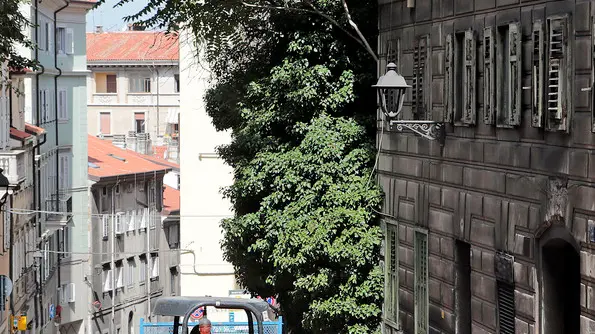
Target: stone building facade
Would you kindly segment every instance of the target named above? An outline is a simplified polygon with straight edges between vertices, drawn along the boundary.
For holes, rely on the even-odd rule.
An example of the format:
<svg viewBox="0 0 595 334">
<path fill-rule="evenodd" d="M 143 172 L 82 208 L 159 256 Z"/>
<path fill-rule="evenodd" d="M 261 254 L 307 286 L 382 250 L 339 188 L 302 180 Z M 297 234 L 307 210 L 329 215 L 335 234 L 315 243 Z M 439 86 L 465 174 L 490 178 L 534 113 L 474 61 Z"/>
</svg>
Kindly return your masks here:
<svg viewBox="0 0 595 334">
<path fill-rule="evenodd" d="M 386 194 L 383 215 L 386 288 L 384 311 L 384 333 L 595 333 L 595 123 L 594 82 L 595 1 L 455 0 L 379 1 L 379 28 L 380 75 L 384 72 L 388 61 L 393 62 L 411 86 L 400 119 L 444 122 L 445 136 L 444 145 L 409 133 L 398 133 L 383 116 L 379 118 L 379 180 Z"/>
</svg>

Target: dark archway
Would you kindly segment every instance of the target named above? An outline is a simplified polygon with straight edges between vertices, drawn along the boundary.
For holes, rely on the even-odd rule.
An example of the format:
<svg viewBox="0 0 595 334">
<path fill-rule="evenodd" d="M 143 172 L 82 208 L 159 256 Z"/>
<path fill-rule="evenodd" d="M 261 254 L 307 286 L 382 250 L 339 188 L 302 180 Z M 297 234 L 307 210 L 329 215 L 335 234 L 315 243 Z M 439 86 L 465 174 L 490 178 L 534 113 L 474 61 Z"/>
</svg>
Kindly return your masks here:
<svg viewBox="0 0 595 334">
<path fill-rule="evenodd" d="M 580 257 L 578 247 L 575 240 L 564 227 L 552 227 L 544 235 L 540 241 L 541 251 L 541 269 L 544 334 L 580 334 Z"/>
</svg>

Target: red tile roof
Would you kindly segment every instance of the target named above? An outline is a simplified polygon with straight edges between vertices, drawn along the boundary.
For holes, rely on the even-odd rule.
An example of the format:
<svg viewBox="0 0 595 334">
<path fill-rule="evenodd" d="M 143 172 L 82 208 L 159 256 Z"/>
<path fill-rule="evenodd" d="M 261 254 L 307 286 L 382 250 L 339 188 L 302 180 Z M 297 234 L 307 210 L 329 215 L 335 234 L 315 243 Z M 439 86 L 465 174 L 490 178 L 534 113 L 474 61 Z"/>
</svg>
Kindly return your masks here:
<svg viewBox="0 0 595 334">
<path fill-rule="evenodd" d="M 45 131 L 45 129 L 33 125 L 28 123 L 25 123 L 25 131 L 28 133 L 38 135 L 43 134 Z"/>
<path fill-rule="evenodd" d="M 153 156 L 160 158 L 165 159 L 165 153 L 167 150 L 167 146 L 154 146 L 152 147 L 153 151 Z"/>
<path fill-rule="evenodd" d="M 87 33 L 87 59 L 89 62 L 98 61 L 118 61 L 169 60 L 175 61 L 179 60 L 179 47 L 178 36 L 173 34 L 166 35 L 164 32 L 144 31 L 127 31 L 123 32 Z"/>
<path fill-rule="evenodd" d="M 10 137 L 17 140 L 23 141 L 28 138 L 31 137 L 31 134 L 27 133 L 28 132 L 21 131 L 13 127 L 11 127 L 10 130 Z"/>
<path fill-rule="evenodd" d="M 152 155 L 154 156 L 142 154 L 131 150 L 129 150 L 130 153 L 136 155 L 141 158 L 145 159 L 156 164 L 169 167 L 175 170 L 179 170 L 180 168 L 179 164 L 174 163 L 162 158 Z"/>
<path fill-rule="evenodd" d="M 111 142 L 102 140 L 93 136 L 88 136 L 88 172 L 89 176 L 96 179 L 121 175 L 126 175 L 149 172 L 170 170 L 171 168 L 163 165 L 154 163 L 140 157 L 134 152 L 114 146 Z"/>
<path fill-rule="evenodd" d="M 175 211 L 180 211 L 180 191 L 164 184 L 163 199 L 163 207 L 162 214 L 167 215 Z"/>
</svg>

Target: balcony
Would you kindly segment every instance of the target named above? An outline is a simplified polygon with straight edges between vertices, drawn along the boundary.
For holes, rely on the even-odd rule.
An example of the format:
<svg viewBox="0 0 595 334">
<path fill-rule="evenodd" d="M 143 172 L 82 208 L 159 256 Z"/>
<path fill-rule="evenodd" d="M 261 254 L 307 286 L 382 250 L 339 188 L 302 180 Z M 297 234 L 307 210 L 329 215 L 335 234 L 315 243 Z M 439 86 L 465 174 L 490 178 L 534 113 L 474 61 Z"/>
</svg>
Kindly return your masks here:
<svg viewBox="0 0 595 334">
<path fill-rule="evenodd" d="M 93 104 L 102 105 L 114 105 L 118 104 L 118 95 L 115 93 L 94 93 L 93 96 Z"/>
<path fill-rule="evenodd" d="M 49 227 L 62 227 L 67 225 L 70 221 L 72 217 L 72 197 L 64 198 L 60 198 L 57 202 L 54 195 L 52 199 L 46 199 L 46 211 L 53 212 L 47 214 L 47 218 L 46 220 Z"/>
<path fill-rule="evenodd" d="M 11 185 L 16 185 L 26 180 L 28 168 L 26 168 L 26 155 L 27 155 L 25 150 L 14 150 L 10 151 L 0 151 L 0 167 L 4 170 L 3 174 L 7 177 Z"/>
</svg>

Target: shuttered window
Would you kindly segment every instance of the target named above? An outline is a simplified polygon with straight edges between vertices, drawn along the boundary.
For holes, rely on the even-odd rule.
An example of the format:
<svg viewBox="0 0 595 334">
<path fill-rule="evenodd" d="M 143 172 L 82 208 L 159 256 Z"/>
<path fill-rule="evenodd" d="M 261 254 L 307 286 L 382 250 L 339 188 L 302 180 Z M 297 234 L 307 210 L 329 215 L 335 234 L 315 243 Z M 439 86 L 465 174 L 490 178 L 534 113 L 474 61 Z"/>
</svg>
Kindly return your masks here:
<svg viewBox="0 0 595 334">
<path fill-rule="evenodd" d="M 399 309 L 398 294 L 399 286 L 398 273 L 399 269 L 398 258 L 398 227 L 395 222 L 391 223 L 387 221 L 386 225 L 385 244 L 385 307 L 384 314 L 387 320 L 394 322 L 396 324 L 398 323 Z"/>
<path fill-rule="evenodd" d="M 547 130 L 556 131 L 568 131 L 568 115 L 571 111 L 571 98 L 572 92 L 570 88 L 571 82 L 570 76 L 572 72 L 569 68 L 571 64 L 569 61 L 569 49 L 567 48 L 568 38 L 568 20 L 566 16 L 555 16 L 547 19 L 548 63 L 547 67 L 546 86 Z"/>
<path fill-rule="evenodd" d="M 397 67 L 397 72 L 401 73 L 400 72 L 400 57 L 401 59 L 400 50 L 400 39 L 396 38 L 398 39 L 392 39 L 387 41 L 387 49 L 386 54 L 387 64 L 390 63 L 394 63 Z"/>
<path fill-rule="evenodd" d="M 544 77 L 544 36 L 543 25 L 541 21 L 537 21 L 533 23 L 532 38 L 532 51 L 533 49 L 532 58 L 532 127 L 543 127 L 543 117 L 544 83 L 543 85 Z"/>
<path fill-rule="evenodd" d="M 521 32 L 519 23 L 512 23 L 508 25 L 498 27 L 496 42 L 496 94 L 497 126 L 501 127 L 510 128 L 520 125 L 521 118 Z"/>
<path fill-rule="evenodd" d="M 428 270 L 427 266 L 428 262 L 427 237 L 427 234 L 416 230 L 414 243 L 415 257 L 414 279 L 415 313 L 414 311 L 415 331 L 416 334 L 427 334 L 429 329 L 428 320 L 428 310 L 429 306 L 428 293 Z"/>
<path fill-rule="evenodd" d="M 515 334 L 515 310 L 514 287 L 513 285 L 502 281 L 497 281 L 497 288 L 498 310 L 498 326 L 500 334 Z"/>
<path fill-rule="evenodd" d="M 69 119 L 68 106 L 68 98 L 66 89 L 60 89 L 58 92 L 58 119 L 62 121 L 66 121 Z"/>
<path fill-rule="evenodd" d="M 453 122 L 454 116 L 454 69 L 455 65 L 454 52 L 454 42 L 452 33 L 446 36 L 445 49 L 445 71 L 444 94 L 444 121 L 449 123 Z"/>
<path fill-rule="evenodd" d="M 109 112 L 101 112 L 100 115 L 100 133 L 103 134 L 107 134 L 107 135 L 111 134 L 111 113 Z"/>
<path fill-rule="evenodd" d="M 476 124 L 476 43 L 475 36 L 472 30 L 468 30 L 447 36 L 446 51 L 445 80 L 445 99 L 446 121 L 451 122 L 458 126 L 468 126 Z"/>
<path fill-rule="evenodd" d="M 414 47 L 413 59 L 414 61 L 414 75 L 412 85 L 413 118 L 419 120 L 426 120 L 431 119 L 431 100 L 430 85 L 431 81 L 430 64 L 430 40 L 428 35 L 417 37 Z"/>
<path fill-rule="evenodd" d="M 495 109 L 496 105 L 495 92 L 495 44 L 494 31 L 492 27 L 488 27 L 484 29 L 483 47 L 484 57 L 484 71 L 483 75 L 484 87 L 484 99 L 483 103 L 484 115 L 484 123 L 490 125 L 495 124 Z"/>
</svg>

